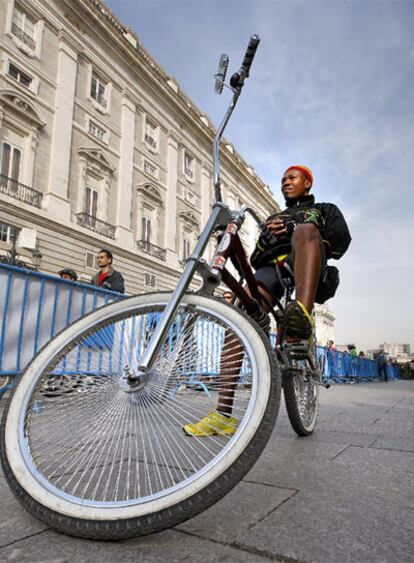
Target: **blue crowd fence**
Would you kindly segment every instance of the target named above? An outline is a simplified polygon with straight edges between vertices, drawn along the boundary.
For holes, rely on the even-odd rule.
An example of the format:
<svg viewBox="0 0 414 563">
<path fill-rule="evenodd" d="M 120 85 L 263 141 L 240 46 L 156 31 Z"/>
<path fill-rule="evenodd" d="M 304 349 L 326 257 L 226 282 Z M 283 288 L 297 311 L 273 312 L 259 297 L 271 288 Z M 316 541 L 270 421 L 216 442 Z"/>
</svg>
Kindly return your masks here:
<svg viewBox="0 0 414 563">
<path fill-rule="evenodd" d="M 57 277 L 0 263 L 0 378 L 10 377 L 10 382 L 14 383 L 14 377 L 19 375 L 36 353 L 61 330 L 79 318 L 111 301 L 118 300 L 124 297 L 120 294 L 98 288 L 87 284 L 70 281 Z"/>
<path fill-rule="evenodd" d="M 317 346 L 317 359 L 325 381 L 333 383 L 353 383 L 366 382 L 383 379 L 379 369 L 378 362 L 374 360 L 357 356 L 320 346 Z M 399 368 L 388 364 L 386 367 L 386 379 L 391 380 L 400 379 Z"/>
<path fill-rule="evenodd" d="M 111 301 L 123 299 L 124 295 L 101 289 L 92 285 L 64 280 L 57 277 L 0 263 L 0 378 L 10 377 L 9 388 L 35 354 L 61 330 L 77 319 Z M 123 319 L 99 330 L 92 335 L 85 337 L 79 346 L 70 352 L 64 360 L 54 368 L 54 374 L 69 374 L 73 373 L 91 375 L 104 372 L 109 375 L 118 375 L 127 364 L 134 368 L 160 317 L 160 313 L 153 312 L 135 318 Z M 205 319 L 197 322 L 186 336 L 186 345 L 180 356 L 180 371 L 187 384 L 200 385 L 208 395 L 207 381 L 218 376 L 220 367 L 220 354 L 225 335 L 224 328 Z M 325 380 L 333 383 L 364 382 L 379 379 L 378 363 L 372 360 L 356 357 L 322 347 L 317 347 L 317 359 Z M 169 357 L 188 320 L 185 312 L 178 316 L 171 328 L 161 356 Z M 240 375 L 240 383 L 248 383 L 249 367 L 245 358 Z M 399 378 L 397 369 L 393 366 L 386 366 L 388 380 Z M 0 394 L 7 389 L 0 381 Z"/>
</svg>

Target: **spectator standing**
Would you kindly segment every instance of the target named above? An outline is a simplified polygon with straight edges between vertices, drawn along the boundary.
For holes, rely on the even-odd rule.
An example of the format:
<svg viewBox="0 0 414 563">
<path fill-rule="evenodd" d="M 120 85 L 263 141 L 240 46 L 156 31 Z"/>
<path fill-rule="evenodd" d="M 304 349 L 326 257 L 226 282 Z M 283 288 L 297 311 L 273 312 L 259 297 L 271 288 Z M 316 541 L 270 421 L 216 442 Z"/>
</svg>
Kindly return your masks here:
<svg viewBox="0 0 414 563">
<path fill-rule="evenodd" d="M 65 268 L 58 272 L 60 278 L 69 280 L 73 281 L 77 281 L 78 277 L 77 273 L 72 269 L 68 268 Z"/>
<path fill-rule="evenodd" d="M 376 358 L 375 358 L 378 364 L 378 374 L 381 381 L 381 379 L 385 382 L 389 381 L 388 380 L 387 374 L 386 370 L 387 364 L 384 353 L 382 351 L 377 354 Z"/>
<path fill-rule="evenodd" d="M 122 274 L 113 268 L 112 264 L 113 262 L 113 256 L 112 252 L 106 249 L 99 250 L 97 257 L 97 261 L 100 271 L 92 277 L 92 284 L 101 288 L 110 290 L 121 293 L 124 293 L 124 280 Z"/>
<path fill-rule="evenodd" d="M 336 349 L 335 344 L 334 346 L 334 341 L 332 340 L 328 340 L 327 347 L 329 351 L 335 351 Z"/>
<path fill-rule="evenodd" d="M 349 354 L 354 357 L 356 357 L 357 356 L 357 352 L 356 348 L 354 344 L 349 344 L 348 347 Z"/>
</svg>

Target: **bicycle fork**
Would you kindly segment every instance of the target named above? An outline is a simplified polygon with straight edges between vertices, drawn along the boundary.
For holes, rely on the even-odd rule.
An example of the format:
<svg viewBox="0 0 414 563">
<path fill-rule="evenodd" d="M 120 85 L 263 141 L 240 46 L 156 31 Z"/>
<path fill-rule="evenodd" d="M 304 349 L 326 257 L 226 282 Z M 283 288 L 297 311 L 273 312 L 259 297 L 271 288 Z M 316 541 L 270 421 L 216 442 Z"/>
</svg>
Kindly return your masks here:
<svg viewBox="0 0 414 563">
<path fill-rule="evenodd" d="M 205 227 L 200 235 L 196 246 L 193 252 L 189 258 L 177 286 L 168 303 L 151 339 L 140 361 L 137 371 L 135 372 L 129 368 L 124 370 L 124 379 L 131 390 L 139 388 L 147 381 L 150 372 L 163 345 L 167 338 L 169 329 L 177 311 L 180 303 L 192 280 L 197 270 L 205 280 L 207 276 L 212 290 L 219 284 L 221 279 L 218 273 L 212 271 L 202 258 L 202 256 L 215 229 L 218 225 L 227 224 L 231 219 L 231 212 L 227 206 L 217 201 L 213 207 L 212 213 Z"/>
</svg>

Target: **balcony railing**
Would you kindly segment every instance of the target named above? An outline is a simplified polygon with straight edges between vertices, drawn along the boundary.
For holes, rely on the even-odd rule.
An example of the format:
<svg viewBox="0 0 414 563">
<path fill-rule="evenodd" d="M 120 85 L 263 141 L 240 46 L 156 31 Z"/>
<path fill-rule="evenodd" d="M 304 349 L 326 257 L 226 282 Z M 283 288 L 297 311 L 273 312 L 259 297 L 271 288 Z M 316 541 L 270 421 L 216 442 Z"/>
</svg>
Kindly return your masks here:
<svg viewBox="0 0 414 563">
<path fill-rule="evenodd" d="M 12 34 L 14 35 L 34 51 L 36 44 L 33 38 L 31 37 L 20 28 L 14 23 L 12 25 Z"/>
<path fill-rule="evenodd" d="M 33 206 L 40 208 L 42 200 L 43 194 L 40 192 L 34 189 L 6 176 L 0 174 L 0 193 L 10 196 L 18 200 Z"/>
<path fill-rule="evenodd" d="M 112 239 L 115 239 L 115 227 L 112 225 L 96 218 L 95 216 L 82 212 L 76 214 L 78 224 L 81 226 L 93 231 L 97 233 Z"/>
<path fill-rule="evenodd" d="M 164 261 L 166 260 L 166 250 L 155 245 L 147 241 L 143 240 L 139 240 L 137 243 L 137 248 L 143 252 L 161 260 Z"/>
</svg>

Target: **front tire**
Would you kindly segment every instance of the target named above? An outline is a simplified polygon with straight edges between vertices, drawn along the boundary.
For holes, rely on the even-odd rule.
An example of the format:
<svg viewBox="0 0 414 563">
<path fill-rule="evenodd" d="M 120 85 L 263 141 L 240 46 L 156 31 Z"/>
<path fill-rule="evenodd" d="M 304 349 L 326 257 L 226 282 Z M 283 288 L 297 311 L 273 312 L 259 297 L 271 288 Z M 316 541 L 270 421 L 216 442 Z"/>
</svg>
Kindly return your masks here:
<svg viewBox="0 0 414 563">
<path fill-rule="evenodd" d="M 278 412 L 280 393 L 280 374 L 276 358 L 266 337 L 252 320 L 239 310 L 220 301 L 194 295 L 185 295 L 171 326 L 169 344 L 161 351 L 147 382 L 139 388 L 131 389 L 124 385 L 125 370 L 136 366 L 148 340 L 148 332 L 158 320 L 171 295 L 159 293 L 137 296 L 100 308 L 65 329 L 41 350 L 25 370 L 6 408 L 1 424 L 0 453 L 6 479 L 22 505 L 33 515 L 57 530 L 75 536 L 94 539 L 123 539 L 155 532 L 178 524 L 206 509 L 232 489 L 255 463 L 270 437 Z M 212 374 L 213 364 L 217 367 L 223 335 L 231 331 L 244 353 L 243 371 L 252 387 L 242 386 L 235 382 L 236 395 L 233 411 L 239 423 L 235 436 L 188 438 L 182 431 L 183 423 L 195 421 L 212 409 L 211 400 L 205 395 L 190 390 L 174 394 L 175 385 L 191 372 Z M 51 397 L 45 396 L 41 389 L 50 378 L 67 372 L 95 380 L 86 393 L 73 392 Z M 216 382 L 215 399 L 219 390 Z"/>
</svg>

